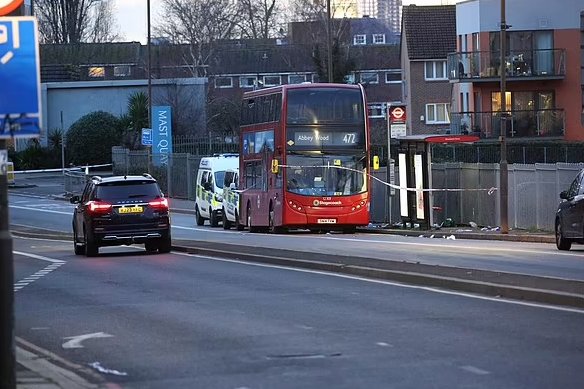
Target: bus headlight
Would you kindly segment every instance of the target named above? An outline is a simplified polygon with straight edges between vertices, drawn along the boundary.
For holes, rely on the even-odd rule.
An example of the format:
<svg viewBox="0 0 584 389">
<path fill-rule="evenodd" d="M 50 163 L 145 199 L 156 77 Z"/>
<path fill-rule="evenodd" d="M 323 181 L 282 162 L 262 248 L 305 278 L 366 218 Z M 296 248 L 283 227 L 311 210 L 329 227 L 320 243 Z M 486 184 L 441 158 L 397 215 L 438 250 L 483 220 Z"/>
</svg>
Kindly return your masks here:
<svg viewBox="0 0 584 389">
<path fill-rule="evenodd" d="M 291 200 L 289 200 L 288 203 L 291 208 L 298 211 L 302 211 L 302 206 Z"/>
<path fill-rule="evenodd" d="M 351 209 L 352 211 L 356 211 L 360 210 L 366 206 L 366 202 L 365 200 L 361 200 L 358 202 L 353 204 L 352 208 Z"/>
</svg>

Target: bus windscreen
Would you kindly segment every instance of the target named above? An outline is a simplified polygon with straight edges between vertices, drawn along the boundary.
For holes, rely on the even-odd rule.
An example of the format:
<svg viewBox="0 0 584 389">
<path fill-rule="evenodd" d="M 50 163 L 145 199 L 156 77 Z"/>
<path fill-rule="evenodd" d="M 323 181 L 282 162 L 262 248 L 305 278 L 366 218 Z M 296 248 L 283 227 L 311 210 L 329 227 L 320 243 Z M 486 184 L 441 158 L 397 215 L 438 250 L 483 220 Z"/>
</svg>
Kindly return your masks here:
<svg viewBox="0 0 584 389">
<path fill-rule="evenodd" d="M 356 89 L 334 88 L 317 88 L 303 89 L 290 89 L 287 94 L 287 125 L 303 124 L 340 123 L 348 124 L 350 123 L 363 124 L 365 120 L 363 98 L 360 90 Z"/>
</svg>

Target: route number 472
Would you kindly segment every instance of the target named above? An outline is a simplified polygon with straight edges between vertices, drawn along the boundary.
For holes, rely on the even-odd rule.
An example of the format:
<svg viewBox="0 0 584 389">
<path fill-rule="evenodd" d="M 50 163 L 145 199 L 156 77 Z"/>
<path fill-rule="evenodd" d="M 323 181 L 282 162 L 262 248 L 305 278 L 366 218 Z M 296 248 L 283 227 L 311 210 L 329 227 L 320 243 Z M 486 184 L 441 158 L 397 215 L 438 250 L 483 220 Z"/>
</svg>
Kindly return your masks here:
<svg viewBox="0 0 584 389">
<path fill-rule="evenodd" d="M 345 134 L 343 138 L 343 142 L 347 144 L 352 144 L 356 143 L 356 135 L 353 133 L 347 133 L 349 134 Z"/>
</svg>

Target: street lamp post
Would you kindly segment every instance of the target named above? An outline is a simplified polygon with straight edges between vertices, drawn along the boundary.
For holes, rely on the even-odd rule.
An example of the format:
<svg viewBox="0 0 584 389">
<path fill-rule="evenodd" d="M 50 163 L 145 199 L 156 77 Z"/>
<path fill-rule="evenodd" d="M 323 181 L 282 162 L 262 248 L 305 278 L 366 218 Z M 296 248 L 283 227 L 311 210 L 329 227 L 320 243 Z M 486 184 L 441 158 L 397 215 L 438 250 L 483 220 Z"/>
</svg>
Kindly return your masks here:
<svg viewBox="0 0 584 389">
<path fill-rule="evenodd" d="M 327 59 L 328 65 L 327 63 L 328 82 L 333 83 L 333 68 L 332 59 L 331 28 L 331 0 L 327 0 L 327 55 Z"/>
<path fill-rule="evenodd" d="M 500 125 L 500 212 L 500 225 L 502 234 L 508 234 L 508 174 L 507 151 L 506 137 L 507 125 L 506 83 L 506 31 L 508 27 L 506 23 L 505 0 L 501 0 L 500 46 L 501 51 L 500 60 L 500 96 L 501 102 Z"/>
<path fill-rule="evenodd" d="M 151 116 L 152 114 L 152 88 L 151 65 L 151 13 L 150 0 L 147 0 L 147 54 L 148 58 L 147 61 L 148 83 L 148 118 L 149 128 L 152 128 Z"/>
</svg>

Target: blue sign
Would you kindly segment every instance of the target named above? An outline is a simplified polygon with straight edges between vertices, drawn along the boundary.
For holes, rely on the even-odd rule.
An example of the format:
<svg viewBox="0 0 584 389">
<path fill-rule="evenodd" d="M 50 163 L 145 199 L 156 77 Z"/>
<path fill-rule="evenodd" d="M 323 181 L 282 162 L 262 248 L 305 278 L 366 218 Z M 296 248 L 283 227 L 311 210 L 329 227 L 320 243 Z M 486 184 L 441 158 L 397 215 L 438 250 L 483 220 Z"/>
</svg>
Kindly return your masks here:
<svg viewBox="0 0 584 389">
<path fill-rule="evenodd" d="M 153 164 L 157 166 L 167 165 L 169 156 L 172 152 L 172 114 L 170 106 L 154 106 L 152 109 L 152 144 Z"/>
<path fill-rule="evenodd" d="M 152 146 L 152 130 L 149 128 L 142 128 L 141 139 L 141 144 L 145 146 Z"/>
<path fill-rule="evenodd" d="M 8 138 L 12 137 L 23 138 L 38 137 L 40 133 L 41 114 L 40 109 L 40 72 L 38 48 L 38 39 L 36 19 L 31 17 L 9 17 L 0 19 L 0 138 Z"/>
</svg>

